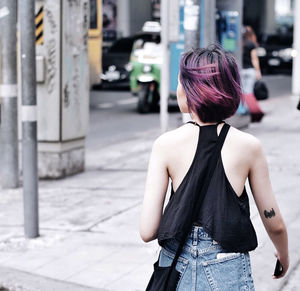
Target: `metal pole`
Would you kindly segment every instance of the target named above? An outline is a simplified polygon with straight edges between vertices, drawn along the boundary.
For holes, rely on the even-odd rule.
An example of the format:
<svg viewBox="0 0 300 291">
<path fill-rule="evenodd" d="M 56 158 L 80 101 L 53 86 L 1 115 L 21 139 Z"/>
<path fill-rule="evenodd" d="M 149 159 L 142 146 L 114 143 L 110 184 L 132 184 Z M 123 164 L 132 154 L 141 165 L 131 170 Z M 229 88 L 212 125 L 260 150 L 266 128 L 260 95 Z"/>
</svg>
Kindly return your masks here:
<svg viewBox="0 0 300 291">
<path fill-rule="evenodd" d="M 36 75 L 35 52 L 35 0 L 19 0 L 20 37 L 21 53 L 22 96 L 22 148 L 23 180 L 24 210 L 24 219 L 25 235 L 30 238 L 34 238 L 39 236 L 38 207 L 38 182 L 37 159 L 37 118 L 36 95 Z"/>
<path fill-rule="evenodd" d="M 162 28 L 161 34 L 163 54 L 163 60 L 161 72 L 160 98 L 160 116 L 161 132 L 166 132 L 168 127 L 168 108 L 169 88 L 170 78 L 169 73 L 170 75 L 169 44 L 169 39 L 168 35 L 169 23 L 168 21 L 169 17 L 169 0 L 162 0 L 161 5 L 161 30 Z"/>
<path fill-rule="evenodd" d="M 198 48 L 200 44 L 200 0 L 185 0 L 184 13 L 184 50 L 185 52 L 193 48 L 194 49 Z M 183 124 L 191 119 L 190 114 L 184 113 L 183 112 L 182 116 Z"/>
<path fill-rule="evenodd" d="M 300 96 L 300 81 L 299 83 L 300 77 L 300 26 L 300 19 L 299 15 L 300 11 L 300 0 L 296 0 L 294 3 L 295 6 L 294 11 L 294 16 L 295 14 L 294 21 L 294 30 L 293 34 L 294 38 L 293 45 L 294 46 L 293 51 L 293 65 L 292 84 L 292 94 Z"/>
<path fill-rule="evenodd" d="M 0 182 L 3 188 L 15 188 L 19 186 L 19 174 L 18 151 L 18 115 L 17 92 L 17 80 L 16 57 L 16 35 L 17 13 L 17 0 L 0 0 L 0 13 L 1 33 L 1 83 L 0 87 L 1 105 L 0 143 L 1 151 L 1 157 Z"/>
<path fill-rule="evenodd" d="M 215 43 L 216 37 L 216 0 L 201 0 L 201 6 L 200 15 L 201 13 L 200 19 L 203 18 L 205 19 L 201 21 L 200 28 L 202 25 L 203 35 L 203 39 L 202 41 L 200 36 L 200 43 L 201 47 L 206 47 L 211 44 Z M 204 8 L 202 4 L 202 2 L 204 4 Z"/>
<path fill-rule="evenodd" d="M 200 43 L 200 0 L 185 0 L 184 15 L 184 50 L 187 51 L 192 48 L 198 48 Z"/>
</svg>

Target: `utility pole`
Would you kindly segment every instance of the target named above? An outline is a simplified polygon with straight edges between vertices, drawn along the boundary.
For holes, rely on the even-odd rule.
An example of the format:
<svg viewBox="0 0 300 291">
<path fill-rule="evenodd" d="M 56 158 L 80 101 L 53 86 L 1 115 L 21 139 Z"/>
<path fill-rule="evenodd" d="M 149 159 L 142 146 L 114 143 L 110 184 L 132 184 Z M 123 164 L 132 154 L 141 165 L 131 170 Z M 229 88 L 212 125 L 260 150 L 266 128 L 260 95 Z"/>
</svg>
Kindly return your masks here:
<svg viewBox="0 0 300 291">
<path fill-rule="evenodd" d="M 36 94 L 36 78 L 35 43 L 35 0 L 19 0 L 20 37 L 21 52 L 22 106 L 22 148 L 23 180 L 24 210 L 24 217 L 25 235 L 29 238 L 34 238 L 39 236 L 38 205 L 38 181 L 37 158 L 37 117 Z"/>
<path fill-rule="evenodd" d="M 296 15 L 299 15 L 300 11 L 300 1 L 298 0 L 294 2 L 295 7 L 294 10 L 294 35 L 293 47 L 294 45 L 293 52 L 293 64 L 292 85 L 292 91 L 294 95 L 296 95 L 300 96 L 300 81 L 299 83 L 300 77 L 300 35 L 299 37 L 300 29 L 300 18 Z"/>
<path fill-rule="evenodd" d="M 199 47 L 200 43 L 200 0 L 185 0 L 184 9 L 184 51 L 186 52 L 191 49 L 195 49 Z M 185 123 L 191 119 L 190 114 L 186 113 L 183 113 L 182 116 L 183 123 Z"/>
<path fill-rule="evenodd" d="M 17 92 L 17 79 L 16 56 L 16 35 L 17 13 L 17 0 L 0 0 L 0 21 L 2 29 L 1 30 L 1 74 L 1 83 L 0 87 L 1 107 L 0 136 L 1 158 L 0 181 L 3 188 L 17 188 L 19 185 L 19 173 L 18 150 L 18 115 Z"/>
<path fill-rule="evenodd" d="M 161 34 L 163 54 L 162 56 L 163 60 L 161 73 L 160 98 L 160 116 L 161 132 L 166 132 L 168 127 L 168 102 L 169 94 L 170 72 L 170 62 L 169 57 L 170 59 L 169 50 L 169 33 L 168 35 L 169 27 L 169 0 L 162 0 L 161 5 Z"/>
<path fill-rule="evenodd" d="M 193 48 L 195 49 L 199 47 L 200 41 L 200 0 L 185 0 L 184 13 L 184 50 L 185 52 Z"/>
</svg>

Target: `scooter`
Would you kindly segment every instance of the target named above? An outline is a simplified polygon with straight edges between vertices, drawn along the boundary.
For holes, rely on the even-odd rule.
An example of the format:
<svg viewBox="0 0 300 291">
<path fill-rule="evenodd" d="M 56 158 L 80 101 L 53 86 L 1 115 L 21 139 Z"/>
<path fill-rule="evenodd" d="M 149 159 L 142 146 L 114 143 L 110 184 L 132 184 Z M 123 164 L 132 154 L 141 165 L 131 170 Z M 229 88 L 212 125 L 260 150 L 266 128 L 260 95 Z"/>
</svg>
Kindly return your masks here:
<svg viewBox="0 0 300 291">
<path fill-rule="evenodd" d="M 130 80 L 130 84 L 131 92 L 138 97 L 137 109 L 139 113 L 147 113 L 157 110 L 160 97 L 159 93 L 160 87 L 160 75 L 162 60 L 161 50 L 160 43 L 149 41 L 143 42 L 145 41 L 138 39 L 133 47 L 133 51 L 131 55 L 130 63 L 131 65 Z"/>
</svg>

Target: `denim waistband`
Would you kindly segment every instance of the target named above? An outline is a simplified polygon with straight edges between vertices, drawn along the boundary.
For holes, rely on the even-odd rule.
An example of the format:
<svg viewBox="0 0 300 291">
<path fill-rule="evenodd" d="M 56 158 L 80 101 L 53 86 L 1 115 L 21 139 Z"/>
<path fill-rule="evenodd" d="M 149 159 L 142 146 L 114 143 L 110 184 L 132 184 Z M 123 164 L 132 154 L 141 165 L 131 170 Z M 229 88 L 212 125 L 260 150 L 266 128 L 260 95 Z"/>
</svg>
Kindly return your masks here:
<svg viewBox="0 0 300 291">
<path fill-rule="evenodd" d="M 201 226 L 193 226 L 183 247 L 183 251 L 194 254 L 195 252 L 195 248 L 197 248 L 197 252 L 200 253 L 204 253 L 209 252 L 216 251 L 221 249 L 220 245 L 214 240 L 211 237 Z M 164 246 L 166 249 L 174 253 L 176 253 L 177 248 L 179 244 L 180 243 L 176 240 L 172 239 L 172 240 L 167 241 Z"/>
<path fill-rule="evenodd" d="M 188 237 L 194 240 L 199 239 L 208 238 L 209 240 L 210 236 L 203 228 L 204 227 L 198 226 L 194 226 L 196 225 L 192 226 L 192 229 Z"/>
</svg>

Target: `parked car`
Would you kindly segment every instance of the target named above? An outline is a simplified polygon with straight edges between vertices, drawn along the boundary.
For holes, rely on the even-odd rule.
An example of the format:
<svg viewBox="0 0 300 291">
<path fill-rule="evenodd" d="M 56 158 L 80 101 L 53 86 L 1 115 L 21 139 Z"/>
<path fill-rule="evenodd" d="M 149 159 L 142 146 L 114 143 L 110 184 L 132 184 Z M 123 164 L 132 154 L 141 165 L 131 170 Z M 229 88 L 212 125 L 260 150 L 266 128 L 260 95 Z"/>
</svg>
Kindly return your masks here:
<svg viewBox="0 0 300 291">
<path fill-rule="evenodd" d="M 102 71 L 101 78 L 103 87 L 111 85 L 115 87 L 116 86 L 120 87 L 120 86 L 129 88 L 129 74 L 130 70 L 129 61 L 132 48 L 134 42 L 134 38 L 130 37 L 125 37 L 127 38 L 122 38 L 114 42 L 113 45 L 105 52 L 104 50 L 102 57 Z"/>
<path fill-rule="evenodd" d="M 141 32 L 132 36 L 119 39 L 115 41 L 111 47 L 103 51 L 102 60 L 102 71 L 101 78 L 103 87 L 125 87 L 129 89 L 130 73 L 132 67 L 130 63 L 130 57 L 133 47 L 134 42 L 138 39 L 143 39 L 145 42 L 147 39 L 151 39 L 151 34 L 147 32 Z"/>
<path fill-rule="evenodd" d="M 292 63 L 294 51 L 293 50 L 293 36 L 290 34 L 269 34 L 267 35 L 263 35 L 260 41 L 260 45 L 257 49 L 257 53 L 260 61 L 260 65 L 263 73 L 283 73 L 292 74 Z"/>
</svg>

